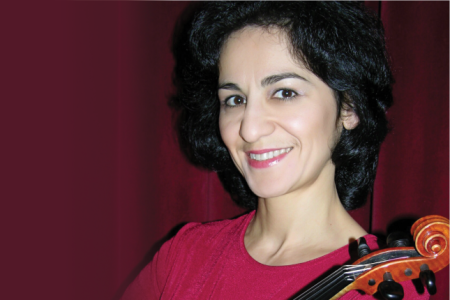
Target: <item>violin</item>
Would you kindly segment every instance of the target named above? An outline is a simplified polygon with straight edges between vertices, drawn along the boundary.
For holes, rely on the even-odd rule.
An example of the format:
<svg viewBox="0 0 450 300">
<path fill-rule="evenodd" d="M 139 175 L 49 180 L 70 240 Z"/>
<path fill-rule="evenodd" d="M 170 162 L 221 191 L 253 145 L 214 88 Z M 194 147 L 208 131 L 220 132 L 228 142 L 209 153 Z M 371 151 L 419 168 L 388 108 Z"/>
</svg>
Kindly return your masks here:
<svg viewBox="0 0 450 300">
<path fill-rule="evenodd" d="M 377 292 L 385 299 L 403 299 L 404 295 L 403 288 L 398 282 L 419 278 L 428 291 L 432 295 L 436 293 L 435 277 L 434 273 L 446 267 L 449 263 L 449 219 L 432 214 L 416 221 L 410 229 L 415 243 L 415 247 L 408 247 L 400 240 L 393 242 L 394 247 L 375 251 L 371 253 L 363 237 L 358 240 L 358 253 L 360 258 L 351 265 L 344 265 L 333 273 L 293 299 L 294 300 L 334 300 L 354 289 L 363 291 L 367 294 L 372 295 Z"/>
</svg>

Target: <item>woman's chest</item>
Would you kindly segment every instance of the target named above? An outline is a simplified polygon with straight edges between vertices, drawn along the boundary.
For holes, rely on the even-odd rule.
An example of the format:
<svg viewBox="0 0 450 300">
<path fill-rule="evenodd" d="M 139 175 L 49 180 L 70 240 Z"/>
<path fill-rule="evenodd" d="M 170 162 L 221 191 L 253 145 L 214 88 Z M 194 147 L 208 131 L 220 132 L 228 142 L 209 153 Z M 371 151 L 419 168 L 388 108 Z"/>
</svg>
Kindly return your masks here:
<svg viewBox="0 0 450 300">
<path fill-rule="evenodd" d="M 231 244 L 220 249 L 203 245 L 202 249 L 193 249 L 179 254 L 173 264 L 163 291 L 161 299 L 289 299 L 317 281 L 326 274 L 332 272 L 338 264 L 335 260 L 327 261 L 323 260 L 291 266 L 272 267 L 260 264 L 244 253 L 235 245 Z"/>
</svg>

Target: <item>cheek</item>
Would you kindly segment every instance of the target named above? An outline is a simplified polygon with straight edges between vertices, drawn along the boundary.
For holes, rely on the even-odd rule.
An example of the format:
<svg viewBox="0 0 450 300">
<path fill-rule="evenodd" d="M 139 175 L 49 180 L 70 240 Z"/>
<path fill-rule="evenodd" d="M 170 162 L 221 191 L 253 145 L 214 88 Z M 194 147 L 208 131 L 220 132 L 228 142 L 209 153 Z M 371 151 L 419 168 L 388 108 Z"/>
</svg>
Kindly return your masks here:
<svg viewBox="0 0 450 300">
<path fill-rule="evenodd" d="M 305 147 L 308 144 L 323 144 L 326 148 L 329 145 L 330 141 L 334 141 L 336 134 L 335 117 L 332 111 L 328 111 L 313 109 L 303 110 L 299 113 L 285 117 L 284 120 L 285 127 L 290 131 L 292 135 L 296 136 Z"/>
<path fill-rule="evenodd" d="M 234 141 L 239 132 L 236 132 L 235 126 L 233 126 L 233 121 L 228 118 L 225 117 L 221 114 L 219 117 L 219 130 L 223 141 L 230 152 L 232 152 L 233 148 Z"/>
<path fill-rule="evenodd" d="M 240 127 L 239 122 L 232 121 L 235 119 L 219 117 L 219 129 L 222 139 L 230 154 L 232 160 L 234 164 L 237 168 L 241 174 L 243 174 L 242 165 L 241 159 L 239 158 L 238 151 L 240 143 L 240 137 L 239 133 Z"/>
</svg>

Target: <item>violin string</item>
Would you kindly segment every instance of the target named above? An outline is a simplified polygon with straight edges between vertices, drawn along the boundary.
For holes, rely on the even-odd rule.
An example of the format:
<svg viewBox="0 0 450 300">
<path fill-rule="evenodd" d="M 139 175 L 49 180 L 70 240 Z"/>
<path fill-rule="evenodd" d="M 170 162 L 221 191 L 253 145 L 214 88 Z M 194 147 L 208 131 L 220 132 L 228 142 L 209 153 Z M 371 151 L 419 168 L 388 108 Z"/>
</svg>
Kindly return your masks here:
<svg viewBox="0 0 450 300">
<path fill-rule="evenodd" d="M 361 269 L 347 271 L 344 273 L 349 275 L 353 274 L 356 274 L 356 276 L 359 276 L 361 273 L 366 271 L 372 269 L 372 266 L 366 266 L 365 268 Z"/>
<path fill-rule="evenodd" d="M 327 300 L 332 296 L 342 289 L 342 284 L 344 281 L 344 288 L 346 285 L 342 273 L 341 276 L 334 278 L 334 280 L 333 281 L 329 281 L 326 285 L 323 285 L 321 289 L 316 289 L 306 295 L 303 295 L 297 299 L 302 300 Z"/>
<path fill-rule="evenodd" d="M 391 262 L 396 260 L 403 259 L 411 258 L 411 256 L 402 256 L 404 257 L 399 257 L 388 259 L 378 261 L 371 263 L 356 265 L 359 266 L 363 265 L 366 266 L 370 266 L 372 267 L 385 262 Z"/>
<path fill-rule="evenodd" d="M 303 294 L 306 295 L 316 292 L 314 291 L 322 288 L 322 286 L 327 285 L 329 281 L 334 280 L 332 279 L 340 277 L 343 273 L 343 270 L 344 266 L 342 266 L 334 272 L 329 276 L 328 276 L 323 280 L 322 280 L 309 289 L 308 290 L 308 291 Z"/>
<path fill-rule="evenodd" d="M 294 300 L 303 300 L 310 299 L 319 300 L 320 294 L 321 293 L 327 292 L 344 282 L 346 277 L 355 273 L 356 275 L 355 277 L 359 275 L 363 272 L 371 268 L 366 266 L 356 265 L 345 265 L 340 268 L 305 292 L 293 299 Z"/>
<path fill-rule="evenodd" d="M 343 274 L 343 270 L 345 266 L 342 267 L 338 269 L 329 276 L 312 287 L 305 292 L 293 299 L 294 300 L 304 300 L 310 298 L 319 291 L 324 289 L 325 286 L 329 285 L 329 283 L 334 281 L 335 280 L 340 278 Z"/>
<path fill-rule="evenodd" d="M 340 274 L 340 276 L 336 278 L 334 278 L 330 281 L 326 282 L 328 283 L 320 289 L 318 291 L 317 289 L 310 295 L 309 295 L 307 299 L 309 299 L 320 300 L 324 293 L 332 291 L 340 284 L 338 283 L 342 283 L 344 279 L 344 274 Z"/>
</svg>

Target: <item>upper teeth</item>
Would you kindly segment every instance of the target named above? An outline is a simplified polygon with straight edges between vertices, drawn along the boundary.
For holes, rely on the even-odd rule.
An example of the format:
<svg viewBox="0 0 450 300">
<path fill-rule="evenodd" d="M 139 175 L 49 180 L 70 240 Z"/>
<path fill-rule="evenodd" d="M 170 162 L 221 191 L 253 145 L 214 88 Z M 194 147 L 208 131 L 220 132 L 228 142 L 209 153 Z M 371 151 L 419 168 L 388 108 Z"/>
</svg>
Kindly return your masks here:
<svg viewBox="0 0 450 300">
<path fill-rule="evenodd" d="M 284 153 L 287 153 L 291 151 L 293 149 L 291 148 L 287 148 L 283 149 L 273 151 L 267 152 L 266 152 L 262 154 L 254 154 L 250 153 L 250 158 L 256 160 L 261 161 L 273 158 L 274 157 L 276 157 Z"/>
</svg>

